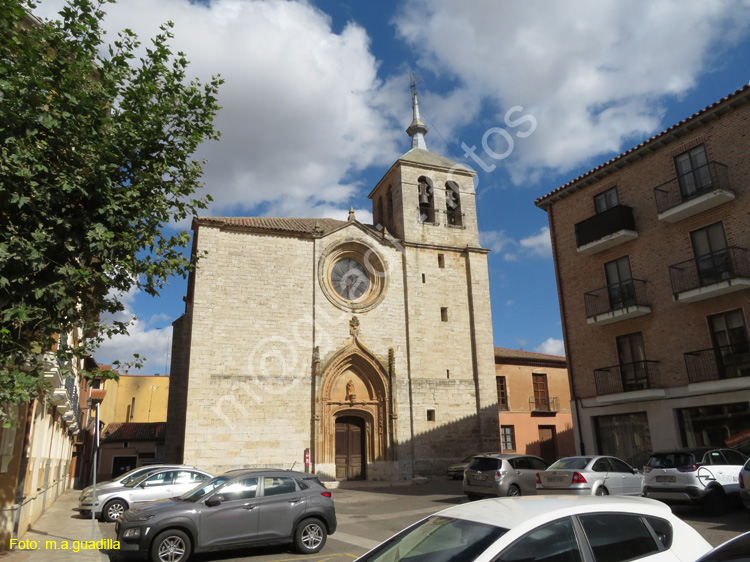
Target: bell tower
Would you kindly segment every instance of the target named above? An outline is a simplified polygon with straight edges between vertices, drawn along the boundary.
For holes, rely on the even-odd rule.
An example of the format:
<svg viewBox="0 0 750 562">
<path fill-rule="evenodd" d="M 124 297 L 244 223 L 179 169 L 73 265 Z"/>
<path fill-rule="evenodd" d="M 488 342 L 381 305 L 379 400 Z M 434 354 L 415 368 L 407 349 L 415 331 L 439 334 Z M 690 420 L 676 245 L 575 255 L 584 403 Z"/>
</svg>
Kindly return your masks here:
<svg viewBox="0 0 750 562">
<path fill-rule="evenodd" d="M 373 222 L 380 230 L 387 229 L 388 233 L 405 242 L 456 247 L 479 246 L 474 186 L 473 180 L 477 172 L 427 149 L 425 138 L 428 128 L 421 119 L 416 84 L 412 81 L 412 97 L 413 119 L 406 131 L 411 138 L 411 149 L 394 163 L 370 194 L 373 204 Z"/>
</svg>

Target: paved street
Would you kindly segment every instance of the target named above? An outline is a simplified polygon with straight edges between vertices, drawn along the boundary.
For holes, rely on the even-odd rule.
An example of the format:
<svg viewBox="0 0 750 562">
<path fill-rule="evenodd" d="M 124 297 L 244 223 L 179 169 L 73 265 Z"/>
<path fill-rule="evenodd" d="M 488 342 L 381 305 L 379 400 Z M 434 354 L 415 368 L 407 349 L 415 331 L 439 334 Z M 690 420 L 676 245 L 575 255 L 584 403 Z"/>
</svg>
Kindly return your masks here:
<svg viewBox="0 0 750 562">
<path fill-rule="evenodd" d="M 333 491 L 339 524 L 337 532 L 329 540 L 322 552 L 313 556 L 300 556 L 289 547 L 274 547 L 206 554 L 192 557 L 195 562 L 206 562 L 216 560 L 227 561 L 280 562 L 304 560 L 319 562 L 340 562 L 351 561 L 375 545 L 418 519 L 447 507 L 467 501 L 461 492 L 461 482 L 439 478 L 423 485 L 379 486 L 371 483 L 361 484 L 355 488 L 344 488 Z M 750 517 L 746 511 L 738 507 L 732 509 L 723 516 L 714 518 L 705 516 L 699 508 L 684 506 L 674 506 L 675 513 L 694 527 L 713 545 L 718 545 L 742 532 L 750 530 Z M 100 523 L 100 529 L 104 538 L 114 538 L 114 525 Z"/>
</svg>

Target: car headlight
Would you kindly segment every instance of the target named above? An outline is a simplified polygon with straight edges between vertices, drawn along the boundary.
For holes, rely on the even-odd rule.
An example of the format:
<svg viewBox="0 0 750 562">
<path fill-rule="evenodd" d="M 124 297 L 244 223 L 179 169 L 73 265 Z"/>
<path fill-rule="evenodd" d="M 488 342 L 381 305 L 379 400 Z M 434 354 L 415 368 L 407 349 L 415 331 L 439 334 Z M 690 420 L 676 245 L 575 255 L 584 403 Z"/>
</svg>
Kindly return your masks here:
<svg viewBox="0 0 750 562">
<path fill-rule="evenodd" d="M 136 539 L 140 538 L 141 534 L 141 527 L 135 527 L 133 528 L 129 528 L 125 530 L 122 534 L 122 539 Z"/>
<path fill-rule="evenodd" d="M 147 521 L 153 518 L 154 517 L 153 513 L 148 515 L 142 515 L 134 517 L 130 516 L 129 518 L 128 516 L 128 521 L 133 522 L 140 522 Z"/>
</svg>

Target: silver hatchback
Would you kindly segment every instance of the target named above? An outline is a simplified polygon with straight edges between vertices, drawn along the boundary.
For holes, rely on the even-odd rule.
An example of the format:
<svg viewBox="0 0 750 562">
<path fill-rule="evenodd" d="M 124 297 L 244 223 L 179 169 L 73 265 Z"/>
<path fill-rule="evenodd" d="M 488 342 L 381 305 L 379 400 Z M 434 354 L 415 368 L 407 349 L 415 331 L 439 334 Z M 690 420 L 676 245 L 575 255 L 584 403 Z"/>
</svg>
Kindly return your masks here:
<svg viewBox="0 0 750 562">
<path fill-rule="evenodd" d="M 547 463 L 539 457 L 521 454 L 492 454 L 475 456 L 464 473 L 463 491 L 470 500 L 490 496 L 508 496 L 531 495 L 536 494 L 536 474 L 546 469 Z"/>
</svg>

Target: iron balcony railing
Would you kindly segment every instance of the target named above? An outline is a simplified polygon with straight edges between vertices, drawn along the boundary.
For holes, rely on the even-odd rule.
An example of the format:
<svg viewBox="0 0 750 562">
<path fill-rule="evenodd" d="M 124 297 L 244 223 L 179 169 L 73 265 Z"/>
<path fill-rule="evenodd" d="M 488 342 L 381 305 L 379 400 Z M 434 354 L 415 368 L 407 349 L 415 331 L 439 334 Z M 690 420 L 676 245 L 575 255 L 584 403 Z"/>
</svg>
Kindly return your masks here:
<svg viewBox="0 0 750 562">
<path fill-rule="evenodd" d="M 684 356 L 689 382 L 695 383 L 750 376 L 750 342 L 740 342 L 734 344 L 685 353 Z"/>
<path fill-rule="evenodd" d="M 738 247 L 733 246 L 702 256 L 696 259 L 687 260 L 674 265 L 669 266 L 669 270 L 673 293 L 677 294 L 723 281 L 740 277 L 750 277 L 750 267 L 748 263 L 747 249 Z"/>
<path fill-rule="evenodd" d="M 529 396 L 529 410 L 537 412 L 555 412 L 559 411 L 559 404 L 558 397 L 549 397 L 545 398 L 532 396 Z"/>
<path fill-rule="evenodd" d="M 685 202 L 703 195 L 720 189 L 729 190 L 729 178 L 727 166 L 717 162 L 709 162 L 685 175 L 676 177 L 654 188 L 654 195 L 658 213 L 662 213 Z"/>
<path fill-rule="evenodd" d="M 658 361 L 643 360 L 635 362 L 596 369 L 594 374 L 597 396 L 659 388 L 658 373 Z"/>
<path fill-rule="evenodd" d="M 588 292 L 584 294 L 586 312 L 588 319 L 599 315 L 637 305 L 648 306 L 648 302 L 646 297 L 645 280 L 633 279 L 632 279 L 608 285 Z"/>
<path fill-rule="evenodd" d="M 605 237 L 621 230 L 635 230 L 635 222 L 632 208 L 624 205 L 617 205 L 576 224 L 575 227 L 577 247 L 581 247 L 585 245 Z"/>
<path fill-rule="evenodd" d="M 72 376 L 68 376 L 65 380 L 65 384 L 64 384 L 71 406 L 71 408 L 74 413 L 75 417 L 75 421 L 80 424 L 81 420 L 80 415 L 80 407 L 79 402 L 78 389 Z"/>
</svg>

